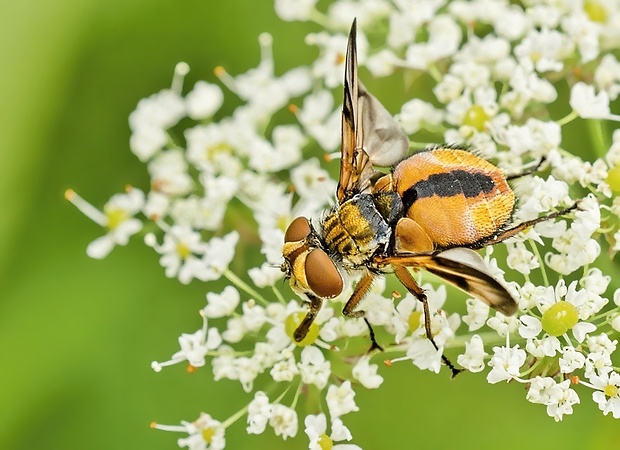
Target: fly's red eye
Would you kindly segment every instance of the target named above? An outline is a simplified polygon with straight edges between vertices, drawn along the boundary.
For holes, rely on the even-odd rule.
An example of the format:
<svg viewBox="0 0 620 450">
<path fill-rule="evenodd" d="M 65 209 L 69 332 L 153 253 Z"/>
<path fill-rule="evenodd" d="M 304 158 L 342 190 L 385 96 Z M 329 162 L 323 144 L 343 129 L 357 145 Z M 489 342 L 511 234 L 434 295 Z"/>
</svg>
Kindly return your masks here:
<svg viewBox="0 0 620 450">
<path fill-rule="evenodd" d="M 326 253 L 319 249 L 314 249 L 309 253 L 305 262 L 305 272 L 308 285 L 317 296 L 324 298 L 331 298 L 340 294 L 343 289 L 343 279 L 334 263 Z"/>
<path fill-rule="evenodd" d="M 285 233 L 284 242 L 295 242 L 300 241 L 307 237 L 311 233 L 310 224 L 307 218 L 303 217 L 298 217 L 289 225 Z"/>
</svg>

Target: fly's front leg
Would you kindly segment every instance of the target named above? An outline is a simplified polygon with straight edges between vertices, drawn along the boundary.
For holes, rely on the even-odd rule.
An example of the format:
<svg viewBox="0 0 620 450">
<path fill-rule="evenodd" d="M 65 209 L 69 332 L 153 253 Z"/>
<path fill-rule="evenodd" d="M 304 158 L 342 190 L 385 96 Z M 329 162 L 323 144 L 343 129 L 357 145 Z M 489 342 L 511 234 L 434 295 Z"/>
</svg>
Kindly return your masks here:
<svg viewBox="0 0 620 450">
<path fill-rule="evenodd" d="M 406 266 L 401 266 L 393 265 L 394 270 L 396 275 L 399 280 L 407 289 L 411 293 L 422 303 L 424 315 L 424 323 L 426 335 L 437 351 L 439 351 L 439 347 L 434 340 L 432 333 L 431 326 L 430 314 L 427 297 L 423 290 L 415 280 L 409 271 Z M 441 357 L 443 362 L 451 369 L 453 379 L 459 373 L 463 371 L 463 369 L 457 369 L 451 361 L 442 353 Z"/>
<path fill-rule="evenodd" d="M 296 342 L 301 342 L 305 338 L 308 333 L 310 327 L 316 318 L 317 315 L 321 308 L 322 304 L 322 300 L 321 298 L 308 293 L 305 293 L 310 301 L 306 302 L 309 306 L 309 310 L 305 317 L 295 331 L 293 337 Z"/>
<path fill-rule="evenodd" d="M 371 286 L 375 275 L 368 271 L 357 284 L 353 293 L 345 305 L 342 312 L 347 317 L 354 318 L 358 318 L 362 317 L 366 323 L 369 329 L 371 344 L 369 351 L 378 350 L 382 351 L 383 349 L 376 341 L 374 330 L 368 321 L 364 316 L 366 311 L 362 310 L 355 310 L 356 307 L 366 294 Z"/>
</svg>

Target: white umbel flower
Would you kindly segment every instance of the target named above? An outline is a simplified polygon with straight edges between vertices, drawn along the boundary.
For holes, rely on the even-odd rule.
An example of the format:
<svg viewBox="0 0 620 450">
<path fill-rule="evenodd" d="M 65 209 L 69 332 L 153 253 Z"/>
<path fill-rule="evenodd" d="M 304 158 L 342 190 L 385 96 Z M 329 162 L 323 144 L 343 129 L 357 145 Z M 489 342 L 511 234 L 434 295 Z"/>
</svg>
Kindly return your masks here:
<svg viewBox="0 0 620 450">
<path fill-rule="evenodd" d="M 261 391 L 257 391 L 254 396 L 254 399 L 249 403 L 248 407 L 247 426 L 246 431 L 250 434 L 262 434 L 264 431 L 273 413 L 273 406 L 269 401 L 269 399 L 265 393 Z"/>
<path fill-rule="evenodd" d="M 355 392 L 352 388 L 351 382 L 348 380 L 338 386 L 333 384 L 329 386 L 327 391 L 326 400 L 329 412 L 332 418 L 339 417 L 354 411 L 358 411 L 359 409 L 354 400 Z"/>
<path fill-rule="evenodd" d="M 383 382 L 383 377 L 377 373 L 378 371 L 378 364 L 370 364 L 370 357 L 366 355 L 361 357 L 352 369 L 352 374 L 355 379 L 359 381 L 362 385 L 368 389 L 377 389 Z"/>
<path fill-rule="evenodd" d="M 281 436 L 285 440 L 289 437 L 295 437 L 298 430 L 298 418 L 295 410 L 282 404 L 273 404 L 272 412 L 269 421 L 269 425 L 273 428 L 276 435 Z"/>
<path fill-rule="evenodd" d="M 145 201 L 144 193 L 138 189 L 129 187 L 126 194 L 116 194 L 104 205 L 103 212 L 97 209 L 72 190 L 66 191 L 65 196 L 71 202 L 84 214 L 96 223 L 108 230 L 105 235 L 94 240 L 87 246 L 87 255 L 92 258 L 101 259 L 107 256 L 116 245 L 126 245 L 130 237 L 142 229 L 143 223 L 134 217 L 144 207 Z"/>
<path fill-rule="evenodd" d="M 527 355 L 525 351 L 521 349 L 517 346 L 513 347 L 494 347 L 493 349 L 494 353 L 490 360 L 489 365 L 492 369 L 487 376 L 487 381 L 492 384 L 502 381 L 509 381 L 520 376 L 519 370 L 525 362 Z"/>
<path fill-rule="evenodd" d="M 465 345 L 465 352 L 461 355 L 458 356 L 457 361 L 461 366 L 471 372 L 481 372 L 485 367 L 485 357 L 489 355 L 484 350 L 484 343 L 479 335 L 474 335 Z"/>
<path fill-rule="evenodd" d="M 607 118 L 610 114 L 610 101 L 609 96 L 606 91 L 601 91 L 596 95 L 594 86 L 582 82 L 578 82 L 571 88 L 570 104 L 574 111 L 582 118 L 598 119 Z"/>
<path fill-rule="evenodd" d="M 327 436 L 327 420 L 325 414 L 321 413 L 316 415 L 309 415 L 304 419 L 305 431 L 310 441 L 308 449 L 313 450 L 321 450 L 328 448 L 335 450 L 362 450 L 359 446 L 352 444 L 338 444 L 334 442 L 349 441 L 353 438 L 348 428 L 342 422 L 340 418 L 333 419 L 331 426 L 332 433 Z"/>
</svg>

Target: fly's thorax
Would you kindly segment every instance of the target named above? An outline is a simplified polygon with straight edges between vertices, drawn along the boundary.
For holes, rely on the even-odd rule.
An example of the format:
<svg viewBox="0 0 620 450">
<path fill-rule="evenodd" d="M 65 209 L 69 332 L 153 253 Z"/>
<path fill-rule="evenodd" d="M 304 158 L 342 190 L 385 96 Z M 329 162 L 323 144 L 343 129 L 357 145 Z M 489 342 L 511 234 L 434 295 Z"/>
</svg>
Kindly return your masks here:
<svg viewBox="0 0 620 450">
<path fill-rule="evenodd" d="M 374 254 L 387 248 L 391 235 L 391 227 L 377 207 L 372 194 L 359 194 L 339 205 L 326 215 L 322 223 L 322 239 L 327 250 L 341 258 L 346 269 L 353 269 L 365 265 L 370 262 Z"/>
<path fill-rule="evenodd" d="M 283 259 L 282 270 L 289 279 L 291 288 L 298 294 L 311 294 L 323 298 L 333 298 L 342 292 L 344 284 L 343 278 L 336 264 L 323 248 L 309 220 L 303 217 L 297 217 L 289 226 L 285 234 L 283 249 Z"/>
</svg>

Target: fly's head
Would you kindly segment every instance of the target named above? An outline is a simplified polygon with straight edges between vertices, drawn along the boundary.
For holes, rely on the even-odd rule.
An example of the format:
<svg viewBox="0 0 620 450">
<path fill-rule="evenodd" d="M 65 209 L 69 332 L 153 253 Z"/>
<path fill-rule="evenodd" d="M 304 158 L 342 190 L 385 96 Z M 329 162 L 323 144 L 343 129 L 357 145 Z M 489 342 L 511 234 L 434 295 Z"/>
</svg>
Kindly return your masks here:
<svg viewBox="0 0 620 450">
<path fill-rule="evenodd" d="M 298 217 L 290 224 L 285 233 L 283 251 L 284 260 L 281 269 L 289 280 L 292 290 L 299 294 L 307 294 L 322 298 L 334 298 L 343 291 L 344 280 L 334 261 L 323 249 L 309 220 L 304 217 Z"/>
</svg>

